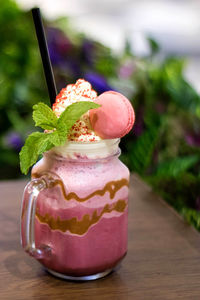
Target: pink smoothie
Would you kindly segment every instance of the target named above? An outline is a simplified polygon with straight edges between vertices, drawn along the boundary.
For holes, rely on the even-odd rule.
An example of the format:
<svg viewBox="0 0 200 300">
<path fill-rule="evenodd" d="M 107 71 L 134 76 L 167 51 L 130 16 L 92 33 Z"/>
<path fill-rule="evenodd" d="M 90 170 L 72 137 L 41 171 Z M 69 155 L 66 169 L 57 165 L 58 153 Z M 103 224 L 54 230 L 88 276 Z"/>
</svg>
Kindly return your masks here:
<svg viewBox="0 0 200 300">
<path fill-rule="evenodd" d="M 41 192 L 38 198 L 35 223 L 35 240 L 37 248 L 44 243 L 52 248 L 52 256 L 41 261 L 44 266 L 52 270 L 66 275 L 77 276 L 92 275 L 115 267 L 120 260 L 124 257 L 127 251 L 127 228 L 128 190 L 129 172 L 127 168 L 116 156 L 95 160 L 76 161 L 57 157 L 56 158 L 47 153 L 33 168 L 32 173 L 33 177 L 49 172 L 58 176 L 59 180 L 51 187 Z M 22 241 L 24 244 L 24 234 L 22 230 Z"/>
</svg>

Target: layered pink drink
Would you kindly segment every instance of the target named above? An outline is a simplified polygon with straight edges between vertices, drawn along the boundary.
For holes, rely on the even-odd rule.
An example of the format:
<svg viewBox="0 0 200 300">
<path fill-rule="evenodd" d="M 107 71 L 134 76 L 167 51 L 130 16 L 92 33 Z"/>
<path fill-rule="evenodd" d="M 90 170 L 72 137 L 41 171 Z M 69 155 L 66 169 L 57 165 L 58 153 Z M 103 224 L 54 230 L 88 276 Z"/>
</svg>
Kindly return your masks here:
<svg viewBox="0 0 200 300">
<path fill-rule="evenodd" d="M 128 199 L 129 170 L 118 158 L 120 153 L 119 146 L 119 138 L 103 139 L 94 132 L 89 121 L 89 114 L 87 113 L 76 122 L 72 128 L 64 146 L 56 147 L 45 153 L 43 157 L 32 169 L 32 178 L 42 178 L 43 182 L 48 182 L 46 188 L 42 188 L 37 197 L 34 225 L 34 247 L 39 249 L 43 244 L 50 249 L 50 255 L 43 255 L 38 259 L 51 273 L 64 278 L 81 278 L 85 276 L 104 275 L 112 270 L 122 259 L 127 253 Z M 58 116 L 74 100 L 84 101 L 83 97 L 94 101 L 96 97 L 95 93 L 88 84 L 83 81 L 79 81 L 76 87 L 72 85 L 61 92 L 54 107 L 54 111 Z M 24 202 L 22 210 L 22 244 L 26 249 L 26 222 L 23 217 L 28 209 L 29 195 L 28 188 L 24 194 Z"/>
<path fill-rule="evenodd" d="M 116 156 L 112 156 L 107 158 L 91 159 L 83 161 L 79 158 L 75 164 L 69 159 L 65 159 L 58 157 L 52 159 L 52 154 L 46 154 L 44 158 L 33 169 L 33 177 L 47 172 L 56 173 L 60 178 L 54 187 L 46 190 L 42 191 L 38 199 L 38 207 L 36 215 L 36 245 L 48 245 L 54 250 L 51 259 L 43 260 L 43 264 L 48 268 L 57 272 L 75 276 L 80 276 L 94 274 L 113 268 L 125 255 L 127 250 L 127 221 L 128 187 L 129 173 L 127 168 L 120 162 Z"/>
</svg>

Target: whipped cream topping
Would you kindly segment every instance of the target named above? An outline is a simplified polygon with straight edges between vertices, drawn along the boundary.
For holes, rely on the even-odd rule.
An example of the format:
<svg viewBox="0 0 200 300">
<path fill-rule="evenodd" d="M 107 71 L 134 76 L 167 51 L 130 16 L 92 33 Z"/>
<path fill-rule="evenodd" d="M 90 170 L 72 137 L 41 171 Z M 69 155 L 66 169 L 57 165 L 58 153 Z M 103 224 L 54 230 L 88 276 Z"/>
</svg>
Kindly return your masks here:
<svg viewBox="0 0 200 300">
<path fill-rule="evenodd" d="M 57 95 L 56 100 L 52 108 L 58 118 L 62 112 L 66 109 L 66 107 L 76 102 L 83 101 L 89 101 L 93 102 L 97 97 L 97 92 L 92 89 L 91 84 L 83 79 L 78 79 L 75 84 L 71 84 L 62 89 L 60 93 Z M 72 127 L 68 136 L 68 141 L 85 142 L 92 142 L 99 141 L 102 139 L 97 135 L 96 135 L 91 126 L 89 116 L 89 112 L 85 113 Z"/>
<path fill-rule="evenodd" d="M 51 150 L 46 153 L 48 154 L 55 154 L 61 157 L 69 159 L 87 160 L 90 159 L 100 159 L 108 157 L 120 153 L 119 146 L 120 139 L 111 139 L 109 140 L 103 140 L 96 142 L 92 143 L 88 142 L 84 143 L 71 141 L 66 141 L 65 145 L 52 148 Z"/>
</svg>

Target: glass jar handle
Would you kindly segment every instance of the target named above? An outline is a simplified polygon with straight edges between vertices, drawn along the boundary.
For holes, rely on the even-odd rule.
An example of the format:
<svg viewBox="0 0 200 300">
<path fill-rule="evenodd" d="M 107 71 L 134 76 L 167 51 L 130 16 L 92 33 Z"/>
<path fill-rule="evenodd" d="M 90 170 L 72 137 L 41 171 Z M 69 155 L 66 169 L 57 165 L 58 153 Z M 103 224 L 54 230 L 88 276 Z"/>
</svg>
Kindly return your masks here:
<svg viewBox="0 0 200 300">
<path fill-rule="evenodd" d="M 52 182 L 54 181 L 54 177 L 45 175 L 39 178 L 31 180 L 26 186 L 24 192 L 21 213 L 21 242 L 24 249 L 27 253 L 37 259 L 49 258 L 52 254 L 52 248 L 47 245 L 40 245 L 37 249 L 35 243 L 35 218 L 37 202 L 38 196 L 40 192 L 47 188 L 52 186 Z"/>
</svg>

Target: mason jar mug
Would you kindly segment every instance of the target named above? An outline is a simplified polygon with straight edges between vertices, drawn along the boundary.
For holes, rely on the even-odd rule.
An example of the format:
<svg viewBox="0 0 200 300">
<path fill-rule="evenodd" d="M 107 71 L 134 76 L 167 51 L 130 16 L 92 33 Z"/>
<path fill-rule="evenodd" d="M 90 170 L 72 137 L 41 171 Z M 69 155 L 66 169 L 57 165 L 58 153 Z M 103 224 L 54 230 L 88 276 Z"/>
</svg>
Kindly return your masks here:
<svg viewBox="0 0 200 300">
<path fill-rule="evenodd" d="M 120 152 L 118 138 L 113 140 L 104 140 L 92 143 L 67 142 L 63 147 L 56 147 L 45 153 L 42 159 L 32 168 L 32 180 L 25 186 L 21 214 L 21 240 L 24 250 L 39 261 L 49 272 L 58 277 L 74 280 L 91 280 L 105 276 L 113 270 L 125 256 L 127 251 L 128 196 L 129 170 L 119 159 Z"/>
</svg>

